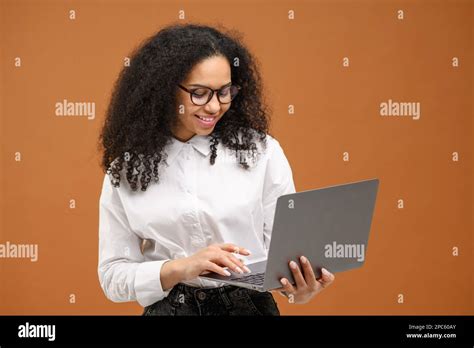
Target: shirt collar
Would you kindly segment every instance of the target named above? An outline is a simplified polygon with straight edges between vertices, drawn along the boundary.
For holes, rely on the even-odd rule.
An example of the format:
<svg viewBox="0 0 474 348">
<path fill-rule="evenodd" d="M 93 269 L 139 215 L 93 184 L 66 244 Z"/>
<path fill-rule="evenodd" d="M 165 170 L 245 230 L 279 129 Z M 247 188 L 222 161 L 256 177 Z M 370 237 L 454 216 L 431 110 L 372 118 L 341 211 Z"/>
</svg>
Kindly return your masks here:
<svg viewBox="0 0 474 348">
<path fill-rule="evenodd" d="M 208 155 L 210 151 L 210 143 L 211 135 L 201 135 L 195 134 L 192 138 L 185 142 L 180 141 L 172 136 L 166 148 L 167 158 L 166 162 L 170 165 L 173 161 L 187 143 L 191 145 L 199 152 L 204 156 Z"/>
</svg>

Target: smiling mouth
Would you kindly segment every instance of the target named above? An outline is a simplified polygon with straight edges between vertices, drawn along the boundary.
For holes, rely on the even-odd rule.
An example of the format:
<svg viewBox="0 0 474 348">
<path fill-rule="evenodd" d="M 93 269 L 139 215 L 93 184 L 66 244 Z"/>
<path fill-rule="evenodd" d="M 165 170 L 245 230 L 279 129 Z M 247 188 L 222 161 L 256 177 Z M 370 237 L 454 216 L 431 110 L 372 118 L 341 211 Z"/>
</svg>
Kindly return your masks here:
<svg viewBox="0 0 474 348">
<path fill-rule="evenodd" d="M 197 115 L 194 115 L 197 117 L 202 120 L 207 122 L 211 122 L 215 120 L 217 118 L 215 117 L 205 117 Z"/>
</svg>

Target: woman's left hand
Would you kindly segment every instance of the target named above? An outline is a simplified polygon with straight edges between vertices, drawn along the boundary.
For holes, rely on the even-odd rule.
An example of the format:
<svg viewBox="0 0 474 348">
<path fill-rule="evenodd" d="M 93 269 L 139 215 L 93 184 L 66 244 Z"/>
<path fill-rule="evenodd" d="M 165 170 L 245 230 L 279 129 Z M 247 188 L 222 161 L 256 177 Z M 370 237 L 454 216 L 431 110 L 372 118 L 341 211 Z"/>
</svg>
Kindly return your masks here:
<svg viewBox="0 0 474 348">
<path fill-rule="evenodd" d="M 313 297 L 324 289 L 331 285 L 335 278 L 333 274 L 322 268 L 322 277 L 316 280 L 316 278 L 309 260 L 302 255 L 300 259 L 302 266 L 304 272 L 301 272 L 300 268 L 296 262 L 292 261 L 289 262 L 289 266 L 296 284 L 292 285 L 286 278 L 281 278 L 280 281 L 284 287 L 276 289 L 274 291 L 278 291 L 288 298 L 291 303 L 303 304 L 309 302 Z"/>
</svg>

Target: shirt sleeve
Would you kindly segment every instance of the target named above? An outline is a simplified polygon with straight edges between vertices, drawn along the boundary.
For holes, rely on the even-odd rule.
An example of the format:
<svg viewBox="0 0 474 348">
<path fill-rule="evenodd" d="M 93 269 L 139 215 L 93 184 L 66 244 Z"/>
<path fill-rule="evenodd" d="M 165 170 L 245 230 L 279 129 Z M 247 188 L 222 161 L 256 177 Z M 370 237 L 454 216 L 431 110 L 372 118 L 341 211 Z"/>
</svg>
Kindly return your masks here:
<svg viewBox="0 0 474 348">
<path fill-rule="evenodd" d="M 105 174 L 99 205 L 99 249 L 98 272 L 100 284 L 107 298 L 114 302 L 122 302 L 137 301 L 141 306 L 145 307 L 167 296 L 171 290 L 163 291 L 160 278 L 161 266 L 169 260 L 145 261 L 140 248 L 142 239 L 131 230 L 118 190 L 111 184 L 109 176 Z"/>
<path fill-rule="evenodd" d="M 263 227 L 265 248 L 268 250 L 270 245 L 271 235 L 273 227 L 273 223 L 277 200 L 282 195 L 296 192 L 291 168 L 282 148 L 277 140 L 273 138 L 270 138 L 273 143 L 273 148 L 270 153 L 265 175 L 263 195 L 264 229 Z"/>
</svg>

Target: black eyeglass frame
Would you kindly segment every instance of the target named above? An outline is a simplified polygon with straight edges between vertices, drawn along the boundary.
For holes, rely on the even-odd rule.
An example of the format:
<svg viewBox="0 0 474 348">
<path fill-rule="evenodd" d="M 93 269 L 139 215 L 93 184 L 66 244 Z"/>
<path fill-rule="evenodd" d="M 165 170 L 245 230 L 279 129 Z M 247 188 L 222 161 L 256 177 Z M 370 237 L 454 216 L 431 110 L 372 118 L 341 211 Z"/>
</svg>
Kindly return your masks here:
<svg viewBox="0 0 474 348">
<path fill-rule="evenodd" d="M 211 91 L 208 100 L 203 104 L 198 104 L 194 103 L 192 96 L 193 92 L 180 84 L 178 84 L 178 87 L 189 93 L 190 99 L 193 104 L 197 106 L 203 106 L 207 104 L 213 97 L 215 92 L 219 92 L 221 90 L 225 88 L 234 86 L 237 88 L 237 92 L 231 99 L 229 102 L 223 102 L 220 100 L 219 93 L 217 93 L 217 96 L 219 103 L 224 104 L 230 104 L 235 98 L 238 94 L 241 89 L 242 88 L 238 85 L 234 84 L 228 84 L 218 89 L 213 89 L 209 87 L 203 86 L 197 87 L 194 89 L 201 89 L 203 88 Z"/>
</svg>

